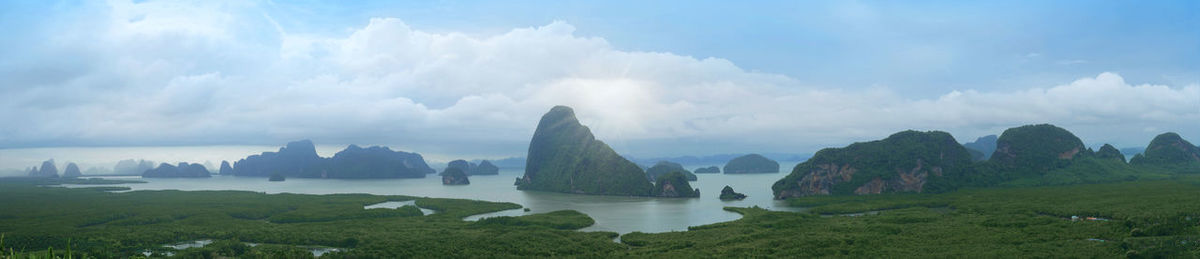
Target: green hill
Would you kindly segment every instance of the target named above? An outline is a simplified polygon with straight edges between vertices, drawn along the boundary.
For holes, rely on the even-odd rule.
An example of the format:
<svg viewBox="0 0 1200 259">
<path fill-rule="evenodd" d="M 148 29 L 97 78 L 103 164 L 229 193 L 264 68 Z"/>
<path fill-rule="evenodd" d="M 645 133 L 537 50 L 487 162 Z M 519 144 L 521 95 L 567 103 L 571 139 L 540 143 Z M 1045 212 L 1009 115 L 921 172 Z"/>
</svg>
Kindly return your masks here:
<svg viewBox="0 0 1200 259">
<path fill-rule="evenodd" d="M 1105 144 L 1097 152 L 1084 148 L 1082 141 L 1068 130 L 1049 124 L 1019 126 L 1006 130 L 997 141 L 997 150 L 989 161 L 975 164 L 962 175 L 955 177 L 954 181 L 946 182 L 947 189 L 962 187 L 1017 186 L 1041 186 L 1115 182 L 1122 181 L 1167 178 L 1174 172 L 1164 170 L 1133 165 L 1125 163 L 1123 155 L 1115 147 Z"/>
<path fill-rule="evenodd" d="M 699 197 L 699 190 L 691 187 L 686 178 L 680 171 L 673 171 L 657 177 L 655 186 L 653 192 L 653 196 L 676 198 L 690 198 Z"/>
<path fill-rule="evenodd" d="M 1172 132 L 1157 135 L 1150 143 L 1142 154 L 1139 159 L 1135 159 L 1130 163 L 1145 165 L 1171 165 L 1195 163 L 1200 163 L 1200 149 L 1190 143 L 1177 134 Z"/>
<path fill-rule="evenodd" d="M 1024 172 L 1035 171 L 1043 171 L 1065 167 L 1069 165 L 1071 160 L 1086 153 L 1086 149 L 1080 139 L 1070 132 L 1062 128 L 1048 124 L 1022 126 L 1005 130 L 997 140 L 997 148 L 989 160 L 1005 168 Z"/>
<path fill-rule="evenodd" d="M 697 181 L 697 176 L 691 172 L 685 169 L 681 164 L 668 161 L 660 161 L 651 167 L 646 170 L 646 175 L 650 181 L 654 181 L 660 176 L 672 172 L 680 172 L 686 177 L 688 181 Z"/>
<path fill-rule="evenodd" d="M 1111 145 L 1105 143 L 1096 153 L 1096 157 L 1102 159 L 1107 159 L 1118 160 L 1122 162 L 1126 162 L 1125 157 L 1120 151 Z"/>
<path fill-rule="evenodd" d="M 883 140 L 855 143 L 843 148 L 827 148 L 818 152 L 809 160 L 796 166 L 788 176 L 775 183 L 772 188 L 777 198 L 799 197 L 811 195 L 834 194 L 874 194 L 888 192 L 922 192 L 929 181 L 951 173 L 957 175 L 971 164 L 971 157 L 967 150 L 948 133 L 939 131 L 921 132 L 911 130 L 896 133 Z"/>
</svg>

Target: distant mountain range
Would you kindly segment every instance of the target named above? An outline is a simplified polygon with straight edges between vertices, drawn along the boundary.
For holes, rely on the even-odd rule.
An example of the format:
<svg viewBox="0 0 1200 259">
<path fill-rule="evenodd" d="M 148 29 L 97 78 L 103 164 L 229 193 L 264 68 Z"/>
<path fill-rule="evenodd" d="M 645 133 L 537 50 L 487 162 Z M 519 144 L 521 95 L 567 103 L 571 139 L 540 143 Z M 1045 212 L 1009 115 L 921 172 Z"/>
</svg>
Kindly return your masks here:
<svg viewBox="0 0 1200 259">
<path fill-rule="evenodd" d="M 710 165 L 723 165 L 735 158 L 751 154 L 749 153 L 733 153 L 729 154 L 721 154 L 702 156 L 685 156 L 639 158 L 628 155 L 622 155 L 627 159 L 645 167 L 651 166 L 660 161 L 667 161 L 681 164 L 687 166 Z M 801 162 L 810 158 L 812 154 L 784 153 L 761 153 L 760 155 L 775 161 L 796 162 Z"/>
<path fill-rule="evenodd" d="M 973 153 L 973 156 L 979 156 L 977 157 L 973 157 L 974 160 L 985 160 L 989 159 L 996 148 L 996 142 L 999 136 L 993 135 L 987 135 L 989 136 L 978 137 L 974 142 L 970 142 L 962 144 L 969 151 L 973 150 L 979 153 Z"/>
<path fill-rule="evenodd" d="M 494 165 L 500 168 L 514 169 L 515 168 L 524 168 L 526 165 L 526 157 L 511 157 L 497 160 L 488 160 Z M 474 160 L 470 160 L 471 163 L 477 164 L 481 164 L 483 160 L 478 159 Z"/>
<path fill-rule="evenodd" d="M 275 152 L 266 152 L 256 155 L 252 155 L 233 163 L 231 171 L 233 175 L 266 177 L 278 174 L 287 177 L 316 178 L 421 178 L 436 171 L 428 166 L 420 154 L 392 150 L 386 147 L 375 146 L 363 148 L 353 144 L 329 158 L 318 157 L 313 143 L 307 139 L 289 143 Z"/>
<path fill-rule="evenodd" d="M 1143 153 L 1145 149 L 1144 147 L 1125 147 L 1127 148 L 1123 148 L 1119 149 L 1120 153 L 1124 155 L 1131 156 L 1132 156 Z"/>
</svg>

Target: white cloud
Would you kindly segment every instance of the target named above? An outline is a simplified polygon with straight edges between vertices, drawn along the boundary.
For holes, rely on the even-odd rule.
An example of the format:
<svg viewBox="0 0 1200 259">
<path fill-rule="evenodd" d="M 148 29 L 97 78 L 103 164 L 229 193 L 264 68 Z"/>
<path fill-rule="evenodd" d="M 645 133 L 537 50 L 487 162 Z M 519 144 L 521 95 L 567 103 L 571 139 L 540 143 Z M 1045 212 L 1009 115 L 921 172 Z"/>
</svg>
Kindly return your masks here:
<svg viewBox="0 0 1200 259">
<path fill-rule="evenodd" d="M 1148 142 L 1144 128 L 1152 127 L 1200 134 L 1200 113 L 1200 86 L 1131 85 L 1116 73 L 1102 73 L 1062 85 L 1005 92 L 962 90 L 924 99 L 911 99 L 886 88 L 850 91 L 809 87 L 785 76 L 747 71 L 722 58 L 696 58 L 661 52 L 622 51 L 601 38 L 575 36 L 573 25 L 559 21 L 491 36 L 469 36 L 465 33 L 431 33 L 409 26 L 399 19 L 379 17 L 343 36 L 292 34 L 266 16 L 243 10 L 253 6 L 215 4 L 183 10 L 171 3 L 113 3 L 110 18 L 101 23 L 106 29 L 65 32 L 73 38 L 95 38 L 103 40 L 45 47 L 76 50 L 89 54 L 65 82 L 21 88 L 0 98 L 0 119 L 22 122 L 0 126 L 0 146 L 165 144 L 269 144 L 309 137 L 320 143 L 390 144 L 421 152 L 490 156 L 521 155 L 540 115 L 556 104 L 572 105 L 600 137 L 627 153 L 656 155 L 744 152 L 813 152 L 816 148 L 878 138 L 903 129 L 949 130 L 963 140 L 1028 123 L 1055 123 L 1098 141 Z M 57 103 L 62 97 L 80 101 Z M 1108 135 L 1133 134 L 1124 139 Z"/>
</svg>

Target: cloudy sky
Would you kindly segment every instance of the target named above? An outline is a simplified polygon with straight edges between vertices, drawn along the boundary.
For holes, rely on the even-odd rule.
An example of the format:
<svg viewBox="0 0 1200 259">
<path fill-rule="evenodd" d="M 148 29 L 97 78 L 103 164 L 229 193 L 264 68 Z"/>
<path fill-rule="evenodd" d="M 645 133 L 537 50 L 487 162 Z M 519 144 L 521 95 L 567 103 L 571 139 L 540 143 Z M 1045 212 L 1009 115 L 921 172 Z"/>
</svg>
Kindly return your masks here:
<svg viewBox="0 0 1200 259">
<path fill-rule="evenodd" d="M 721 1 L 586 1 L 479 2 L 437 1 L 3 1 L 0 9 L 0 148 L 12 153 L 31 148 L 159 146 L 281 145 L 290 140 L 311 139 L 319 145 L 384 145 L 421 153 L 466 157 L 523 156 L 539 117 L 553 105 L 572 105 L 583 122 L 619 152 L 639 156 L 699 155 L 748 152 L 812 153 L 820 148 L 876 139 L 904 129 L 948 131 L 962 142 L 1024 124 L 1051 123 L 1070 129 L 1090 145 L 1113 143 L 1120 147 L 1144 146 L 1157 133 L 1173 131 L 1200 142 L 1200 1 L 1115 2 L 1103 1 L 896 2 L 892 1 L 750 2 L 728 7 Z"/>
</svg>

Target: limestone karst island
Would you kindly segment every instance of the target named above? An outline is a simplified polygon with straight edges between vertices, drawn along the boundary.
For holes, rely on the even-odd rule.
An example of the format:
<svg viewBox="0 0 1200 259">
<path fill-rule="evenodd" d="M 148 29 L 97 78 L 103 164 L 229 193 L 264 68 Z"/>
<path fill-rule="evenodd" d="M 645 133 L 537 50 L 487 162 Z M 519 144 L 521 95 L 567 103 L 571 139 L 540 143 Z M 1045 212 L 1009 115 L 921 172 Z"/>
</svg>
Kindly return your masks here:
<svg viewBox="0 0 1200 259">
<path fill-rule="evenodd" d="M 1200 258 L 1200 77 L 1200 1 L 738 1 L 307 1 L 49 0 L 0 2 L 0 160 L 0 259 L 71 258 Z"/>
</svg>

